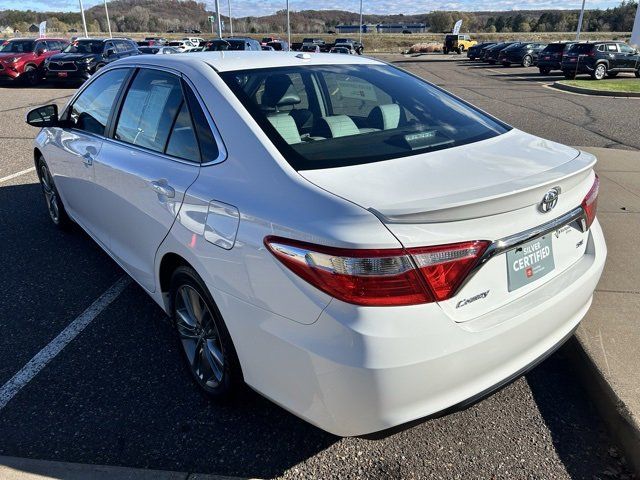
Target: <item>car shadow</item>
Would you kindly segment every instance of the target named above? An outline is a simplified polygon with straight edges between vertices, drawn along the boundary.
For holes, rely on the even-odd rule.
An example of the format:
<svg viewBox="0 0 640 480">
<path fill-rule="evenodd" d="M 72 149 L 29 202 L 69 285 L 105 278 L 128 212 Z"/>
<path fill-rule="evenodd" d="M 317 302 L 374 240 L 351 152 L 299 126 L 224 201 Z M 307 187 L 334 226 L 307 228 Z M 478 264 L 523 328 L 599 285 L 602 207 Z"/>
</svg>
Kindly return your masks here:
<svg viewBox="0 0 640 480">
<path fill-rule="evenodd" d="M 273 478 L 334 444 L 339 438 L 312 426 L 246 387 L 232 402 L 217 402 L 205 397 L 192 380 L 172 324 L 164 313 L 138 285 L 132 281 L 126 290 L 0 411 L 0 455 L 93 464 L 116 465 L 250 477 Z M 8 380 L 125 273 L 77 225 L 68 232 L 59 231 L 49 220 L 39 183 L 20 185 L 0 186 L 0 221 L 3 233 L 3 247 L 0 252 L 3 274 L 0 280 L 0 386 Z"/>
<path fill-rule="evenodd" d="M 572 337 L 558 352 L 525 376 L 539 410 L 551 434 L 554 447 L 571 478 L 602 478 L 612 476 L 618 478 L 617 474 L 608 470 L 619 468 L 619 473 L 627 471 L 623 460 L 619 459 L 619 454 L 594 406 L 588 399 L 587 392 L 582 388 L 569 360 L 569 349 L 574 348 L 575 337 Z M 600 444 L 609 445 L 609 449 L 597 449 L 593 446 Z M 608 465 L 604 471 L 602 465 Z"/>
</svg>

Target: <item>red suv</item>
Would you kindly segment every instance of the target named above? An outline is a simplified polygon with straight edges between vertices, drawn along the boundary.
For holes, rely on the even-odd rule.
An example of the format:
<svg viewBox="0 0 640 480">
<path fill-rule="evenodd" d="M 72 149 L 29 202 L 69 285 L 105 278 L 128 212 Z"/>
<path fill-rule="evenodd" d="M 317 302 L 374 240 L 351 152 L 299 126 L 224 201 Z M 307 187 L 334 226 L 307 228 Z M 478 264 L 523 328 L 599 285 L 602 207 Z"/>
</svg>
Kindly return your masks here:
<svg viewBox="0 0 640 480">
<path fill-rule="evenodd" d="M 42 79 L 44 72 L 42 65 L 45 59 L 59 52 L 65 47 L 68 42 L 64 39 L 42 38 L 36 39 L 11 39 L 0 44 L 0 80 L 22 80 L 29 85 L 35 85 Z"/>
</svg>

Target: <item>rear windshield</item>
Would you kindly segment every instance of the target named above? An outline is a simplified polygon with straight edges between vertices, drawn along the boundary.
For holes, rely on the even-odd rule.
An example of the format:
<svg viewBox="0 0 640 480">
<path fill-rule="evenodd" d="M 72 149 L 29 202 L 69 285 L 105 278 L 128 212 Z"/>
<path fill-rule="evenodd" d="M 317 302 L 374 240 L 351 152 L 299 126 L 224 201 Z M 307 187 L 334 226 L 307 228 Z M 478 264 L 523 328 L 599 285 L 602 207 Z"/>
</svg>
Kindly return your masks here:
<svg viewBox="0 0 640 480">
<path fill-rule="evenodd" d="M 72 43 L 67 46 L 62 52 L 67 53 L 97 54 L 102 53 L 103 49 L 104 42 L 97 40 L 80 40 Z"/>
<path fill-rule="evenodd" d="M 564 51 L 565 45 L 566 44 L 550 44 L 543 50 L 546 52 L 560 52 Z"/>
<path fill-rule="evenodd" d="M 586 53 L 590 52 L 594 48 L 594 44 L 575 44 L 570 50 L 571 52 L 580 53 Z"/>
<path fill-rule="evenodd" d="M 454 147 L 494 137 L 508 131 L 510 127 L 492 118 L 411 74 L 387 65 L 328 65 L 247 70 L 221 73 L 223 79 L 287 160 L 296 170 L 304 170 L 336 167 L 381 161 Z"/>
<path fill-rule="evenodd" d="M 245 50 L 245 41 L 241 40 L 217 40 L 209 43 L 206 47 L 206 51 L 226 51 L 230 50 L 234 51 L 241 50 Z"/>
<path fill-rule="evenodd" d="M 0 45 L 0 52 L 5 53 L 24 53 L 31 52 L 34 47 L 34 40 L 13 40 L 11 41 L 7 41 L 1 44 Z"/>
</svg>

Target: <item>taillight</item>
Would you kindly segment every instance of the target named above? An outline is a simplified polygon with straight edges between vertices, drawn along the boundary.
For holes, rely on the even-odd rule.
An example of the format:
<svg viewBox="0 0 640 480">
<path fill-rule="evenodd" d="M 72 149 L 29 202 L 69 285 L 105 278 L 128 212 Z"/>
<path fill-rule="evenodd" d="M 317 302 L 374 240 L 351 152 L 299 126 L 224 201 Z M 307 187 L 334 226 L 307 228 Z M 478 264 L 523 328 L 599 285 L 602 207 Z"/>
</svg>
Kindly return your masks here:
<svg viewBox="0 0 640 480">
<path fill-rule="evenodd" d="M 431 290 L 436 301 L 444 301 L 453 295 L 475 265 L 480 256 L 484 253 L 490 242 L 484 241 L 469 242 L 431 247 L 414 248 L 409 251 L 416 263 Z"/>
<path fill-rule="evenodd" d="M 274 256 L 295 274 L 331 296 L 352 304 L 371 306 L 395 306 L 419 304 L 445 300 L 451 297 L 464 280 L 490 242 L 468 242 L 459 244 L 409 249 L 343 249 L 323 246 L 271 236 L 264 239 L 265 245 Z"/>
<path fill-rule="evenodd" d="M 593 184 L 590 190 L 583 200 L 581 205 L 586 214 L 587 228 L 589 228 L 592 224 L 595 219 L 597 208 L 597 202 L 599 191 L 599 187 L 600 183 L 599 178 L 596 174 L 595 179 Z"/>
</svg>

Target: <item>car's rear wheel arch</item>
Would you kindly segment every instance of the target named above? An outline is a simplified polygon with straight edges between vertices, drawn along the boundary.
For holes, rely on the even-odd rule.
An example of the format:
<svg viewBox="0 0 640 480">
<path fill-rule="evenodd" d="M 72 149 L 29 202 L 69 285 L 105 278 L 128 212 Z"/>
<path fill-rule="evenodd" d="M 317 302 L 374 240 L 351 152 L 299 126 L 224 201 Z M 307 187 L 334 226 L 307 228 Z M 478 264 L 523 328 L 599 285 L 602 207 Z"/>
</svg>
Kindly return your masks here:
<svg viewBox="0 0 640 480">
<path fill-rule="evenodd" d="M 171 277 L 176 269 L 181 266 L 193 267 L 188 261 L 181 256 L 173 252 L 169 252 L 164 255 L 161 260 L 159 270 L 159 283 L 161 292 L 165 295 L 169 293 L 171 285 Z M 166 306 L 170 308 L 170 305 Z"/>
</svg>

